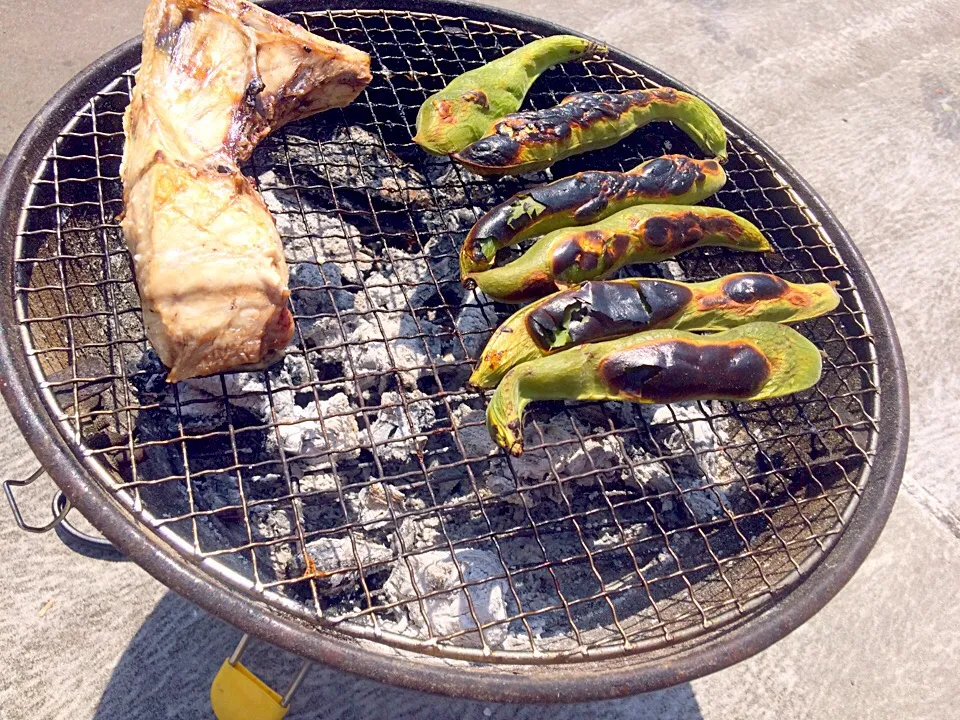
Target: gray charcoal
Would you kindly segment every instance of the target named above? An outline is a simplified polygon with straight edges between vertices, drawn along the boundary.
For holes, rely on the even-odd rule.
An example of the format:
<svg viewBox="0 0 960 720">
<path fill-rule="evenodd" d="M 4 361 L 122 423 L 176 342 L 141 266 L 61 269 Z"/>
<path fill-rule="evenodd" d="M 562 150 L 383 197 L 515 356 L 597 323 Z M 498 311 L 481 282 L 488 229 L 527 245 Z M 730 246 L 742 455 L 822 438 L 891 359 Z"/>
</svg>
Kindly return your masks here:
<svg viewBox="0 0 960 720">
<path fill-rule="evenodd" d="M 393 552 L 387 547 L 370 541 L 358 535 L 351 537 L 325 537 L 306 543 L 306 549 L 319 575 L 317 582 L 318 590 L 327 593 L 351 593 L 357 590 L 358 568 L 362 566 L 365 577 L 385 571 L 388 567 L 384 564 L 393 559 Z M 358 556 L 360 561 L 359 567 L 357 561 Z"/>
<path fill-rule="evenodd" d="M 356 458 L 359 454 L 360 436 L 356 418 L 352 413 L 353 407 L 348 397 L 343 393 L 337 393 L 328 399 L 310 403 L 302 408 L 297 405 L 289 391 L 280 391 L 274 394 L 274 408 L 278 425 L 277 429 L 284 452 L 288 455 L 298 455 L 297 460 L 308 466 L 325 466 L 329 464 L 330 453 L 337 453 L 340 458 Z M 320 415 L 324 418 L 321 424 Z"/>
<path fill-rule="evenodd" d="M 294 526 L 289 510 L 282 508 L 274 508 L 269 504 L 254 506 L 250 512 L 252 526 L 255 532 L 255 539 L 272 539 L 287 538 L 292 535 Z"/>
<path fill-rule="evenodd" d="M 396 533 L 391 533 L 390 540 L 391 546 L 394 546 L 398 553 L 431 547 L 435 547 L 443 541 L 443 536 L 440 531 L 440 521 L 435 515 L 424 517 L 409 517 L 402 519 Z"/>
<path fill-rule="evenodd" d="M 352 344 L 347 347 L 358 375 L 368 375 L 358 379 L 362 388 L 369 388 L 378 384 L 378 376 L 382 384 L 387 381 L 391 370 L 398 370 L 406 385 L 413 387 L 418 379 L 431 372 L 431 358 L 440 356 L 440 328 L 427 321 L 419 321 L 419 326 L 410 314 L 396 312 L 378 312 L 376 318 L 360 317 L 348 339 Z"/>
<path fill-rule="evenodd" d="M 334 475 L 317 470 L 308 470 L 300 475 L 297 481 L 297 485 L 300 493 L 333 493 L 337 491 L 338 487 L 338 482 Z"/>
<path fill-rule="evenodd" d="M 433 204 L 425 178 L 385 147 L 376 135 L 360 127 L 351 126 L 337 130 L 329 140 L 318 144 L 299 142 L 289 144 L 288 150 L 292 161 L 311 167 L 324 166 L 324 176 L 331 184 L 370 191 L 380 200 L 392 205 L 425 208 Z"/>
<path fill-rule="evenodd" d="M 392 407 L 385 407 L 379 412 L 376 421 L 371 424 L 370 430 L 381 461 L 403 462 L 414 458 L 426 440 L 424 436 L 412 437 L 428 430 L 435 422 L 435 413 L 431 404 L 423 399 L 427 397 L 418 391 L 408 391 L 405 395 L 408 410 L 404 412 L 403 399 L 399 393 L 388 391 L 381 395 L 381 404 L 386 405 L 396 404 Z"/>
<path fill-rule="evenodd" d="M 341 289 L 341 271 L 337 264 L 329 262 L 320 265 L 310 262 L 303 262 L 290 265 L 289 285 L 291 292 L 291 298 L 295 313 L 299 315 L 315 315 L 334 312 L 334 307 L 342 311 L 349 310 L 353 307 L 353 293 L 345 290 Z"/>
<path fill-rule="evenodd" d="M 456 360 L 466 359 L 473 361 L 478 359 L 494 328 L 499 324 L 490 300 L 480 292 L 475 290 L 465 295 L 455 321 L 456 326 L 463 339 L 462 345 L 458 338 L 454 337 L 446 341 L 449 351 Z M 467 351 L 464 358 L 464 347 Z"/>
<path fill-rule="evenodd" d="M 361 234 L 356 228 L 329 215 L 319 212 L 312 212 L 302 216 L 298 214 L 276 216 L 278 228 L 283 238 L 284 252 L 288 264 L 307 263 L 320 264 L 335 263 L 339 268 L 344 282 L 354 284 L 360 281 L 361 274 L 371 270 L 375 257 L 361 245 Z"/>
<path fill-rule="evenodd" d="M 494 455 L 499 452 L 486 427 L 486 408 L 476 408 L 464 403 L 452 408 L 453 421 L 467 457 L 472 458 L 482 458 Z M 449 443 L 453 444 L 452 437 Z"/>
<path fill-rule="evenodd" d="M 429 634 L 441 637 L 468 631 L 450 641 L 457 646 L 480 646 L 480 637 L 467 600 L 468 591 L 478 620 L 482 624 L 505 620 L 508 616 L 507 598 L 508 589 L 504 579 L 482 580 L 504 574 L 503 567 L 493 553 L 473 548 L 464 548 L 455 550 L 455 560 L 449 551 L 439 550 L 411 556 L 397 561 L 384 587 L 387 597 L 394 602 L 401 602 L 418 636 L 425 637 Z M 501 645 L 507 637 L 508 628 L 506 623 L 483 629 L 483 636 L 489 646 L 496 647 Z M 450 590 L 422 600 L 424 612 L 416 598 L 424 594 L 441 590 Z M 458 564 L 465 582 L 478 582 L 465 590 L 453 590 L 462 583 Z"/>
<path fill-rule="evenodd" d="M 367 530 L 380 529 L 392 522 L 390 511 L 391 507 L 394 513 L 399 513 L 404 510 L 405 498 L 402 492 L 388 483 L 377 483 L 363 488 L 355 496 L 350 498 L 350 504 L 357 519 Z"/>
</svg>

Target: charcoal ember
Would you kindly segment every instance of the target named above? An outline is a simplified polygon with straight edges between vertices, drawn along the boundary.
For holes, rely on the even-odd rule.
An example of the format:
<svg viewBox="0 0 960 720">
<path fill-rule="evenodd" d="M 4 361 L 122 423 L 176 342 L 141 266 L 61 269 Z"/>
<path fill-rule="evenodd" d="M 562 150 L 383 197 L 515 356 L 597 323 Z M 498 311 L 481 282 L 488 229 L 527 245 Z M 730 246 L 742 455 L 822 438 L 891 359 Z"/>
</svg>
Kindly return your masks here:
<svg viewBox="0 0 960 720">
<path fill-rule="evenodd" d="M 462 548 L 454 551 L 438 550 L 410 556 L 397 561 L 384 586 L 385 595 L 393 602 L 400 602 L 411 622 L 411 628 L 420 637 L 432 636 L 443 638 L 459 633 L 465 633 L 448 641 L 456 645 L 477 647 L 481 645 L 477 624 L 473 619 L 467 597 L 468 593 L 479 623 L 484 624 L 504 621 L 508 616 L 508 587 L 502 578 L 505 571 L 495 555 L 484 550 L 472 548 Z M 499 647 L 507 637 L 508 629 L 506 622 L 483 629 L 483 637 L 488 646 Z M 422 604 L 417 599 L 425 594 L 448 590 L 423 599 Z M 465 582 L 475 584 L 463 589 L 456 589 Z"/>
<path fill-rule="evenodd" d="M 389 568 L 388 564 L 394 557 L 392 550 L 385 546 L 368 540 L 358 535 L 337 537 L 323 537 L 307 543 L 306 550 L 316 572 L 315 576 L 318 591 L 328 594 L 356 592 L 361 570 L 365 578 L 381 573 L 385 573 Z"/>
<path fill-rule="evenodd" d="M 424 433 L 434 425 L 436 419 L 435 412 L 432 405 L 423 393 L 412 389 L 403 396 L 396 392 L 390 391 L 382 393 L 380 403 L 392 407 L 385 407 L 379 411 L 377 418 L 371 425 L 370 430 L 378 455 L 382 461 L 404 462 L 414 457 L 421 451 L 425 441 Z"/>
<path fill-rule="evenodd" d="M 274 507 L 268 504 L 254 506 L 250 511 L 251 525 L 255 539 L 273 539 L 288 538 L 292 537 L 294 525 L 291 515 L 291 511 L 282 507 Z"/>
<path fill-rule="evenodd" d="M 391 510 L 395 513 L 403 512 L 406 504 L 405 496 L 400 490 L 388 483 L 375 483 L 361 489 L 356 495 L 351 497 L 349 503 L 359 523 L 369 530 L 381 529 L 392 523 Z"/>
<path fill-rule="evenodd" d="M 243 500 L 240 490 L 240 481 L 235 473 L 212 473 L 190 476 L 194 504 L 197 510 L 222 510 L 226 508 L 237 508 L 237 513 L 242 513 Z M 283 494 L 286 489 L 285 482 L 280 475 L 267 473 L 262 475 L 252 474 L 243 476 L 244 494 L 248 502 L 256 499 Z M 222 520 L 230 519 L 223 515 Z"/>
<path fill-rule="evenodd" d="M 465 402 L 453 407 L 451 412 L 456 434 L 459 438 L 463 448 L 465 456 L 470 459 L 489 457 L 498 453 L 497 445 L 493 442 L 486 426 L 486 410 L 482 407 L 473 407 Z"/>
<path fill-rule="evenodd" d="M 298 211 L 275 215 L 278 229 L 283 239 L 284 253 L 287 263 L 292 267 L 300 263 L 324 264 L 335 263 L 339 269 L 344 284 L 358 284 L 363 275 L 372 269 L 375 257 L 361 245 L 361 234 L 354 226 L 322 212 L 303 213 Z"/>
<path fill-rule="evenodd" d="M 493 204 L 493 199 L 496 193 L 496 185 L 458 165 L 453 164 L 446 158 L 442 158 L 443 163 L 434 163 L 428 166 L 427 173 L 434 187 L 441 206 L 474 205 L 484 206 Z"/>
<path fill-rule="evenodd" d="M 342 288 L 342 275 L 339 264 L 327 262 L 320 265 L 310 262 L 301 262 L 290 266 L 289 286 L 291 291 L 291 298 L 295 313 L 299 315 L 315 315 L 334 312 L 334 308 L 342 311 L 349 310 L 353 307 L 354 294 Z"/>
<path fill-rule="evenodd" d="M 299 492 L 304 494 L 311 493 L 336 493 L 339 486 L 336 476 L 330 473 L 314 469 L 308 469 L 297 474 L 297 485 Z"/>
<path fill-rule="evenodd" d="M 675 504 L 671 505 L 668 499 L 664 499 L 664 511 L 674 510 L 681 515 L 681 520 L 688 516 L 700 523 L 723 516 L 726 509 L 733 509 L 741 502 L 744 488 L 736 467 L 723 449 L 743 430 L 732 418 L 722 417 L 721 406 L 714 403 L 705 403 L 706 413 L 698 403 L 677 403 L 669 406 L 660 406 L 646 410 L 651 432 L 660 443 L 679 458 L 671 462 L 675 469 L 668 490 L 675 492 Z"/>
<path fill-rule="evenodd" d="M 447 240 L 459 242 L 463 238 L 459 235 L 465 232 L 471 228 L 483 213 L 482 208 L 472 205 L 467 207 L 449 208 L 438 210 L 426 210 L 418 216 L 428 231 L 432 232 L 435 237 L 446 238 Z"/>
<path fill-rule="evenodd" d="M 669 260 L 659 264 L 659 266 L 664 278 L 679 281 L 687 281 L 688 279 L 680 263 L 675 260 Z"/>
<path fill-rule="evenodd" d="M 273 396 L 279 442 L 286 455 L 309 466 L 328 466 L 332 453 L 338 458 L 349 459 L 356 458 L 360 452 L 361 437 L 350 399 L 343 393 L 338 393 L 329 398 L 311 402 L 305 407 L 300 407 L 295 401 L 291 391 L 279 391 Z"/>
<path fill-rule="evenodd" d="M 444 542 L 440 527 L 440 522 L 438 517 L 434 515 L 423 517 L 405 517 L 400 523 L 395 533 L 390 534 L 390 544 L 398 553 L 436 547 Z"/>
<path fill-rule="evenodd" d="M 391 312 L 379 312 L 373 317 L 363 316 L 357 319 L 356 326 L 347 338 L 350 344 L 346 347 L 352 361 L 347 368 L 348 379 L 353 379 L 351 368 L 356 371 L 361 389 L 389 383 L 394 371 L 399 371 L 399 375 L 406 385 L 414 387 L 418 379 L 431 372 L 432 359 L 440 356 L 440 328 L 426 320 L 417 321 L 409 313 Z"/>
<path fill-rule="evenodd" d="M 312 168 L 323 167 L 324 181 L 333 185 L 364 190 L 386 204 L 422 209 L 433 204 L 426 180 L 422 174 L 405 163 L 395 154 L 386 148 L 378 136 L 356 125 L 338 129 L 328 140 L 317 143 L 295 138 L 288 145 L 290 160 L 309 172 Z"/>
<path fill-rule="evenodd" d="M 606 436 L 599 439 L 584 437 L 582 441 L 574 429 L 570 417 L 565 414 L 557 414 L 541 424 L 542 436 L 532 424 L 526 427 L 524 445 L 527 449 L 520 457 L 511 460 L 512 467 L 521 483 L 527 482 L 536 483 L 553 476 L 554 467 L 561 479 L 611 468 L 620 463 L 618 443 L 612 437 Z M 589 484 L 596 483 L 592 475 L 577 481 Z M 590 434 L 581 429 L 581 436 Z"/>
<path fill-rule="evenodd" d="M 499 324 L 490 299 L 479 291 L 475 290 L 466 295 L 455 320 L 456 326 L 462 340 L 454 336 L 446 341 L 447 352 L 451 355 L 454 360 L 467 360 L 474 361 L 478 359 L 494 328 Z"/>
</svg>

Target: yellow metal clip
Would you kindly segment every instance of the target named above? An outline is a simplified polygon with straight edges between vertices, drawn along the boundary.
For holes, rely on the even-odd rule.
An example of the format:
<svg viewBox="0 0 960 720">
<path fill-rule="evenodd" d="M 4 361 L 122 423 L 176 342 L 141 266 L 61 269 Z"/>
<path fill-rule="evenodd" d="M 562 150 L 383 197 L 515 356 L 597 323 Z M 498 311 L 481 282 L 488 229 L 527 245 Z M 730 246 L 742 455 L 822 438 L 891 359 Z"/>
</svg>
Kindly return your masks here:
<svg viewBox="0 0 960 720">
<path fill-rule="evenodd" d="M 282 696 L 271 688 L 239 661 L 249 640 L 249 635 L 244 635 L 230 658 L 226 659 L 215 677 L 211 686 L 211 703 L 215 716 L 220 720 L 279 720 L 287 714 L 291 697 L 303 679 L 310 666 L 309 660 L 304 662 L 286 693 Z"/>
</svg>

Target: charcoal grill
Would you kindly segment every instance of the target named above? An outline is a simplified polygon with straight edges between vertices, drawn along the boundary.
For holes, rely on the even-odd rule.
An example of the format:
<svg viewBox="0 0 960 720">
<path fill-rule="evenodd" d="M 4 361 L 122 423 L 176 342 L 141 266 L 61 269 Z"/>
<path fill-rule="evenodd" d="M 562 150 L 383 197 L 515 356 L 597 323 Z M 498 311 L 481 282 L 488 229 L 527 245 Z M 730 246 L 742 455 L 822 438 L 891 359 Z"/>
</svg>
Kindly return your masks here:
<svg viewBox="0 0 960 720">
<path fill-rule="evenodd" d="M 201 389 L 165 388 L 149 353 L 120 227 L 122 119 L 139 57 L 139 38 L 124 44 L 76 77 L 34 118 L 4 165 L 0 190 L 3 274 L 12 285 L 0 304 L 3 395 L 42 464 L 71 501 L 117 548 L 176 591 L 235 626 L 310 659 L 402 686 L 486 700 L 538 701 L 606 698 L 665 687 L 735 663 L 780 639 L 822 607 L 852 575 L 876 539 L 893 504 L 903 467 L 907 433 L 905 372 L 893 325 L 872 277 L 849 237 L 808 185 L 750 131 L 718 109 L 730 135 L 729 183 L 710 203 L 739 213 L 766 231 L 777 251 L 763 256 L 709 248 L 633 272 L 701 281 L 734 271 L 771 271 L 795 282 L 834 281 L 843 301 L 833 314 L 798 327 L 824 351 L 824 376 L 816 389 L 782 400 L 753 403 L 700 403 L 657 410 L 607 403 L 548 404 L 531 412 L 528 456 L 541 459 L 540 476 L 482 445 L 484 396 L 462 386 L 483 339 L 510 311 L 458 285 L 456 254 L 465 231 L 484 209 L 548 175 L 490 182 L 422 154 L 410 140 L 419 104 L 456 75 L 532 40 L 567 30 L 519 15 L 453 2 L 301 2 L 268 5 L 314 32 L 371 53 L 374 80 L 354 104 L 280 130 L 260 146 L 245 171 L 257 180 L 304 275 L 292 294 L 298 332 L 288 360 L 300 370 L 214 378 Z M 613 48 L 606 58 L 554 68 L 535 84 L 526 105 L 545 108 L 572 92 L 683 84 Z M 662 152 L 698 152 L 673 126 L 657 125 L 637 133 L 617 146 L 556 164 L 553 178 L 586 169 L 625 169 Z M 289 434 L 307 422 L 321 435 L 303 456 L 290 451 Z M 446 559 L 454 579 L 416 575 L 425 552 Z M 452 598 L 461 612 L 459 626 L 437 625 L 434 608 Z M 318 542 L 344 551 L 331 568 L 312 550 Z M 389 578 L 414 577 L 404 595 Z M 493 592 L 500 600 L 493 616 L 482 606 Z M 361 500 L 373 494 L 382 502 L 374 513 Z"/>
</svg>

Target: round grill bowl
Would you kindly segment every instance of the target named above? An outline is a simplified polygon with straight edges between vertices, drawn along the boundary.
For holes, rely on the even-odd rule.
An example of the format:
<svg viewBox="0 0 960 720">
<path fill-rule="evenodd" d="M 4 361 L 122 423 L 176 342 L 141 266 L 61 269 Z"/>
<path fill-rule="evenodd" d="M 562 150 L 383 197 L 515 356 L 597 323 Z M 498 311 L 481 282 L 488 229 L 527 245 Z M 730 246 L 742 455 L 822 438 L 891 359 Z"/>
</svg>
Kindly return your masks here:
<svg viewBox="0 0 960 720">
<path fill-rule="evenodd" d="M 227 409 L 222 431 L 197 430 L 185 420 L 191 403 L 228 407 L 224 397 L 196 401 L 153 383 L 118 225 L 121 118 L 141 47 L 137 38 L 106 55 L 70 82 L 44 107 L 18 140 L 0 175 L 0 264 L 11 291 L 0 300 L 0 356 L 3 396 L 40 461 L 76 507 L 126 555 L 180 594 L 241 629 L 309 659 L 400 686 L 490 701 L 580 701 L 628 695 L 684 682 L 738 662 L 785 636 L 816 612 L 847 582 L 875 542 L 892 507 L 902 474 L 908 431 L 906 379 L 895 330 L 875 282 L 846 233 L 807 184 L 756 136 L 718 109 L 731 137 L 728 186 L 711 201 L 751 219 L 770 236 L 777 251 L 763 258 L 707 249 L 643 271 L 700 281 L 738 270 L 775 272 L 792 281 L 835 281 L 843 301 L 833 315 L 798 327 L 824 351 L 825 373 L 819 387 L 795 397 L 767 403 L 697 403 L 659 415 L 611 404 L 558 404 L 532 412 L 533 451 L 544 454 L 550 471 L 533 482 L 492 452 L 477 454 L 466 438 L 482 424 L 466 419 L 485 399 L 460 387 L 474 346 L 458 315 L 466 301 L 494 328 L 509 311 L 459 289 L 457 278 L 443 274 L 476 214 L 535 180 L 491 183 L 428 161 L 409 141 L 418 104 L 457 74 L 538 37 L 567 30 L 515 14 L 453 2 L 267 4 L 320 34 L 371 52 L 375 81 L 352 106 L 292 125 L 264 141 L 248 168 L 276 212 L 300 217 L 310 243 L 318 237 L 309 215 L 324 210 L 354 244 L 344 292 L 367 298 L 366 311 L 331 309 L 329 322 L 353 329 L 367 318 L 382 329 L 391 310 L 406 315 L 405 340 L 420 344 L 425 366 L 403 366 L 386 344 L 387 367 L 364 372 L 355 361 L 369 339 L 343 343 L 336 370 L 327 370 L 330 350 L 295 344 L 309 375 L 294 387 L 271 387 L 262 401 L 271 411 L 262 426 Z M 300 460 L 275 447 L 267 461 L 244 453 L 246 433 L 277 434 L 279 392 L 295 392 L 324 409 L 335 390 L 347 394 L 350 409 L 317 416 L 356 424 L 360 445 L 328 457 L 330 486 L 306 490 Z M 605 60 L 552 69 L 528 95 L 528 106 L 547 107 L 571 92 L 681 83 L 613 48 Z M 384 591 L 384 576 L 428 551 L 463 560 L 468 549 L 498 563 L 479 578 L 458 566 L 455 581 L 403 600 Z M 614 148 L 568 160 L 553 168 L 555 178 L 588 168 L 625 169 L 654 154 L 697 151 L 672 127 L 645 128 Z M 352 598 L 339 598 L 304 547 L 339 540 L 349 542 Z M 396 623 L 445 598 L 459 597 L 473 630 L 411 630 Z M 391 407 L 409 420 L 419 405 L 429 405 L 432 421 L 377 443 L 370 425 Z M 400 492 L 374 522 L 356 512 L 358 493 L 382 481 Z M 503 617 L 477 619 L 477 599 L 494 586 L 505 596 Z M 218 506 L 202 505 L 211 475 L 237 479 Z M 276 467 L 279 486 L 268 497 L 250 478 L 257 465 Z M 404 542 L 401 523 L 431 521 L 434 540 Z M 163 411 L 175 419 L 177 436 L 159 437 L 147 421 Z M 252 518 L 279 511 L 290 524 L 266 536 Z M 172 451 L 183 460 L 170 475 L 155 472 L 152 458 Z M 213 470 L 201 444 L 219 443 L 233 455 Z M 403 308 L 378 307 L 369 290 L 395 289 Z M 517 488 L 493 490 L 488 477 L 495 461 Z M 707 448 L 691 439 L 694 428 L 725 431 Z M 393 555 L 373 560 L 356 543 L 375 540 Z M 658 485 L 635 479 L 657 462 L 664 471 Z M 417 282 L 402 273 L 403 260 L 429 271 Z M 293 558 L 282 574 L 270 569 L 281 548 Z M 532 599 L 529 588 L 544 581 L 556 591 Z M 383 449 L 392 443 L 411 448 L 407 458 Z M 558 423 L 572 429 L 565 438 L 550 434 Z"/>
</svg>

